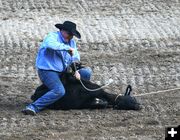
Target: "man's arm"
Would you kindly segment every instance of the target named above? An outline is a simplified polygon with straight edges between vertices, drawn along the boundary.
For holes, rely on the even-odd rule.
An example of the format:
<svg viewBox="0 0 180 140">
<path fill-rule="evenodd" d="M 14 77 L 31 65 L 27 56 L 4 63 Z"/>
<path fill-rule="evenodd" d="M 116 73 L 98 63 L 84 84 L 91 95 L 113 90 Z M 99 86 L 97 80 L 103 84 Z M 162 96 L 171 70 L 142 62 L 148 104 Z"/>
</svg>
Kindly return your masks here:
<svg viewBox="0 0 180 140">
<path fill-rule="evenodd" d="M 76 47 L 76 42 L 74 40 L 74 49 L 72 58 L 72 62 L 80 62 L 80 54 L 79 54 L 77 46 Z"/>
<path fill-rule="evenodd" d="M 74 55 L 72 57 L 72 61 L 75 62 L 80 62 L 80 56 L 77 49 L 74 49 Z"/>
<path fill-rule="evenodd" d="M 50 49 L 57 50 L 69 50 L 70 48 L 70 46 L 63 43 L 58 42 L 57 38 L 55 33 L 49 33 L 45 39 L 44 39 L 43 43 L 43 47 Z"/>
</svg>

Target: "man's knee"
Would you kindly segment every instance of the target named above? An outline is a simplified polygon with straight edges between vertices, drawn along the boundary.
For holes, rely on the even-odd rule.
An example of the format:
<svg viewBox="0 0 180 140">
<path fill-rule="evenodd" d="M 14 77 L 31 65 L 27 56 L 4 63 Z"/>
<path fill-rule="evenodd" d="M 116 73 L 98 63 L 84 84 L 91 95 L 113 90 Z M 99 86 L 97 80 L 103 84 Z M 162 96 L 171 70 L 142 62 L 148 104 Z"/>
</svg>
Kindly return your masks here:
<svg viewBox="0 0 180 140">
<path fill-rule="evenodd" d="M 92 74 L 92 69 L 90 67 L 86 67 L 87 72 L 89 75 L 90 77 Z"/>
<path fill-rule="evenodd" d="M 86 67 L 81 69 L 80 68 L 79 72 L 82 78 L 86 80 L 90 80 L 92 73 L 92 69 L 90 67 Z"/>
</svg>

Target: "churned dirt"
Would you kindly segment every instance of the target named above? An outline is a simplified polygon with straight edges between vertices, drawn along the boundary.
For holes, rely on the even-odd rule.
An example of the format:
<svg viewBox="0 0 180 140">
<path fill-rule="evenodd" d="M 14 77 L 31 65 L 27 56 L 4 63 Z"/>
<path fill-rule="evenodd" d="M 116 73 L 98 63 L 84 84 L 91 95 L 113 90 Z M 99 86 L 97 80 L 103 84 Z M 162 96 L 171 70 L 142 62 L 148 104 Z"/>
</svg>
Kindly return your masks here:
<svg viewBox="0 0 180 140">
<path fill-rule="evenodd" d="M 78 110 L 60 111 L 46 110 L 41 112 L 36 116 L 25 116 L 20 112 L 27 104 L 31 102 L 30 97 L 33 93 L 35 89 L 40 83 L 35 68 L 35 60 L 38 48 L 47 33 L 58 30 L 54 26 L 55 23 L 61 23 L 66 20 L 70 20 L 77 23 L 77 27 L 82 36 L 81 40 L 76 40 L 79 47 L 82 62 L 89 66 L 93 69 L 93 75 L 91 80 L 99 84 L 103 84 L 111 78 L 114 79 L 114 83 L 105 90 L 117 94 L 123 93 L 127 84 L 131 84 L 137 94 L 180 87 L 180 0 L 78 0 L 29 0 L 25 1 L 21 0 L 0 0 L 0 139 L 18 140 L 47 139 L 73 139 L 82 140 L 86 139 L 99 140 L 111 139 L 134 140 L 162 140 L 165 136 L 165 127 L 170 126 L 177 126 L 180 122 L 180 92 L 179 90 L 138 97 L 143 106 L 142 111 L 123 111 L 110 109 L 102 110 Z"/>
</svg>

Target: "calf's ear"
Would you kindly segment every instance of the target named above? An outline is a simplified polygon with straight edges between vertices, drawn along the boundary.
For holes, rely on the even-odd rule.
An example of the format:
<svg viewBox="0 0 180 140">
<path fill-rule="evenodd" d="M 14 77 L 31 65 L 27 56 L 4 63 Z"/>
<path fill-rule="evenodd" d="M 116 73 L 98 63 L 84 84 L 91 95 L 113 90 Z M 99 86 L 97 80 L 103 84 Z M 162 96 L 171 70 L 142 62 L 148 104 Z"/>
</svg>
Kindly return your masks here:
<svg viewBox="0 0 180 140">
<path fill-rule="evenodd" d="M 126 89 L 126 91 L 124 95 L 125 96 L 130 96 L 132 92 L 132 86 L 130 85 L 128 85 Z"/>
</svg>

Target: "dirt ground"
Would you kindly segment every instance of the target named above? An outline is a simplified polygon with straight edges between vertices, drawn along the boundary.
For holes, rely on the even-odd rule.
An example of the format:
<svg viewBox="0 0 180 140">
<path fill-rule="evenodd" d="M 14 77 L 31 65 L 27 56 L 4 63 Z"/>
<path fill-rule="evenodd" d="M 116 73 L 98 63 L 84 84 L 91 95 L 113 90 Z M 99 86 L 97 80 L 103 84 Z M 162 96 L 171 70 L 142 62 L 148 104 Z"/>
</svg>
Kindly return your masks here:
<svg viewBox="0 0 180 140">
<path fill-rule="evenodd" d="M 29 0 L 25 1 L 21 0 L 0 0 L 0 139 L 4 140 L 15 140 L 50 139 L 95 140 L 117 139 L 128 140 L 162 140 L 165 136 L 165 127 L 170 126 L 177 126 L 180 122 L 180 90 L 145 96 L 137 97 L 143 105 L 142 111 L 123 111 L 110 109 L 102 110 L 78 110 L 60 111 L 46 110 L 41 112 L 36 116 L 25 116 L 20 112 L 27 104 L 31 102 L 30 97 L 33 93 L 35 89 L 40 83 L 35 68 L 35 59 L 39 45 L 48 32 L 57 30 L 54 26 L 55 23 L 61 23 L 66 20 L 71 20 L 77 23 L 78 29 L 82 36 L 81 40 L 76 40 L 79 47 L 82 62 L 93 68 L 93 75 L 91 80 L 99 84 L 103 84 L 111 78 L 114 79 L 114 83 L 107 88 L 106 90 L 112 93 L 118 94 L 123 92 L 127 84 L 131 84 L 137 94 L 180 87 L 180 0 L 79 0 Z"/>
</svg>

